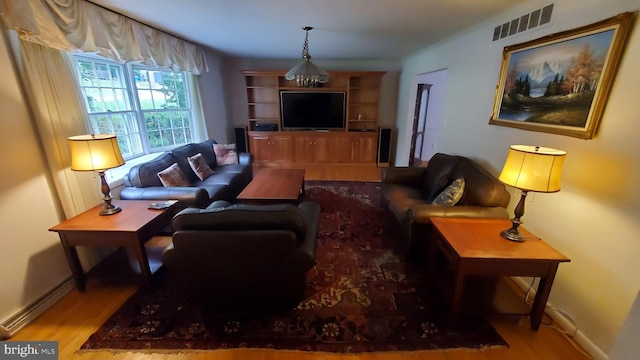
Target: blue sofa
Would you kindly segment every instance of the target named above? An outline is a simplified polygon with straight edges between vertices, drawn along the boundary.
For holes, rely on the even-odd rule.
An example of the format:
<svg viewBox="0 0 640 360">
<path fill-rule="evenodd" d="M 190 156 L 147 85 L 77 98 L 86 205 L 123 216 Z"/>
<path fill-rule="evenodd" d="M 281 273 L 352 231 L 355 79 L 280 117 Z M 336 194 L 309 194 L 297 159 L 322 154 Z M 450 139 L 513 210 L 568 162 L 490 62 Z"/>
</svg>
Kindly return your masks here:
<svg viewBox="0 0 640 360">
<path fill-rule="evenodd" d="M 248 153 L 238 153 L 238 164 L 217 166 L 213 145 L 217 142 L 211 139 L 200 143 L 193 143 L 181 146 L 163 154 L 152 160 L 132 167 L 124 179 L 125 187 L 120 194 L 120 198 L 124 200 L 179 200 L 177 208 L 194 207 L 204 208 L 216 200 L 225 200 L 231 202 L 235 202 L 238 195 L 252 179 L 253 174 L 252 167 L 253 157 Z M 175 163 L 177 163 L 191 186 L 167 187 L 163 186 L 157 174 Z M 203 180 L 199 179 L 186 158 L 201 153 L 209 167 L 213 170 L 214 174 Z"/>
</svg>

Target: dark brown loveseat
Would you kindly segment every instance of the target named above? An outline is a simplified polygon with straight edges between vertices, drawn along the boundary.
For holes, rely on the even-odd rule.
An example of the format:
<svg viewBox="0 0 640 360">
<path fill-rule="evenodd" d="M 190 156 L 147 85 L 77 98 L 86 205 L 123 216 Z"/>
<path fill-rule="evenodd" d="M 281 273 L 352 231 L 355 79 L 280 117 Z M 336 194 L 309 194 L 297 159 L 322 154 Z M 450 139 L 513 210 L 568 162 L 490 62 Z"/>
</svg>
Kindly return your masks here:
<svg viewBox="0 0 640 360">
<path fill-rule="evenodd" d="M 306 285 L 306 272 L 314 266 L 320 213 L 320 204 L 308 201 L 299 204 L 257 205 L 231 204 L 225 201 L 215 201 L 205 209 L 188 208 L 178 213 L 171 222 L 174 232 L 171 245 L 164 251 L 162 258 L 163 266 L 170 276 L 181 285 L 186 294 L 214 306 L 251 308 L 251 309 L 295 306 L 303 298 Z"/>
<path fill-rule="evenodd" d="M 509 203 L 510 196 L 503 183 L 474 161 L 464 157 L 438 153 L 431 158 L 426 167 L 384 168 L 382 174 L 381 197 L 382 205 L 394 219 L 399 228 L 400 238 L 395 247 L 397 253 L 416 259 L 426 259 L 427 244 L 432 235 L 432 225 L 430 219 L 434 217 L 450 217 L 509 218 L 506 208 Z M 438 194 L 457 178 L 463 178 L 465 182 L 464 192 L 460 200 L 453 206 L 431 204 Z"/>
</svg>

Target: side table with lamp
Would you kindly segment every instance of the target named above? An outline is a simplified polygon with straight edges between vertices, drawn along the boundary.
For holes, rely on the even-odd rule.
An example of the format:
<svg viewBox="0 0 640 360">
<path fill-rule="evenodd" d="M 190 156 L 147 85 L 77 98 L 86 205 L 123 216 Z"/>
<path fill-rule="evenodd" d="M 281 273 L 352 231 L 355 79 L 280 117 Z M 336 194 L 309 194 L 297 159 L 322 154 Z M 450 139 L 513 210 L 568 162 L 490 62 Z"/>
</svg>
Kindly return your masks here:
<svg viewBox="0 0 640 360">
<path fill-rule="evenodd" d="M 85 275 L 76 250 L 76 246 L 89 247 L 126 247 L 132 249 L 135 254 L 143 279 L 148 285 L 151 281 L 152 271 L 144 244 L 164 228 L 171 220 L 172 211 L 150 209 L 149 201 L 123 200 L 112 201 L 108 184 L 104 176 L 104 171 L 125 164 L 117 143 L 116 135 L 93 134 L 77 136 L 69 138 L 71 153 L 72 170 L 81 171 L 97 171 L 100 175 L 104 203 L 75 216 L 49 229 L 58 233 L 78 290 L 85 291 Z"/>
<path fill-rule="evenodd" d="M 521 218 L 524 213 L 524 200 L 528 191 L 550 192 L 559 190 L 560 173 L 565 152 L 560 150 L 529 146 L 515 145 L 511 147 L 500 178 L 506 184 L 520 188 L 523 192 L 509 229 L 509 220 L 500 219 L 432 218 L 434 229 L 433 238 L 430 245 L 427 274 L 436 274 L 436 256 L 442 257 L 453 271 L 453 282 L 450 295 L 451 299 L 446 322 L 453 322 L 460 315 L 465 278 L 471 276 L 527 276 L 540 278 L 534 301 L 530 313 L 530 323 L 533 330 L 538 331 L 559 263 L 571 261 L 565 256 L 525 229 L 521 227 Z"/>
</svg>

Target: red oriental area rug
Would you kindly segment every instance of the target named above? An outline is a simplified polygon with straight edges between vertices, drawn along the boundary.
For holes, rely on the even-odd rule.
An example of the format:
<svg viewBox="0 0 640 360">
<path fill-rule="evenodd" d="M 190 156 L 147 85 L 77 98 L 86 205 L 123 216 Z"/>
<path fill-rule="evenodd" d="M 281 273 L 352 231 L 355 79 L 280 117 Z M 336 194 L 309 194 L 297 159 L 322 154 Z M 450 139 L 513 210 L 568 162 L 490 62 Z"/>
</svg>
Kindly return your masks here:
<svg viewBox="0 0 640 360">
<path fill-rule="evenodd" d="M 307 181 L 305 198 L 320 203 L 322 210 L 316 265 L 308 274 L 307 296 L 296 308 L 275 313 L 228 312 L 200 306 L 195 302 L 185 298 L 162 279 L 162 271 L 156 274 L 161 285 L 152 289 L 140 289 L 103 325 L 82 345 L 82 350 L 110 349 L 155 351 L 206 350 L 237 348 L 261 348 L 342 353 L 350 353 L 468 348 L 481 349 L 507 345 L 488 322 L 478 317 L 466 317 L 454 328 L 443 328 L 439 321 L 442 311 L 428 293 L 419 290 L 420 274 L 390 250 L 395 234 L 385 231 L 389 223 L 379 204 L 379 183 Z"/>
</svg>

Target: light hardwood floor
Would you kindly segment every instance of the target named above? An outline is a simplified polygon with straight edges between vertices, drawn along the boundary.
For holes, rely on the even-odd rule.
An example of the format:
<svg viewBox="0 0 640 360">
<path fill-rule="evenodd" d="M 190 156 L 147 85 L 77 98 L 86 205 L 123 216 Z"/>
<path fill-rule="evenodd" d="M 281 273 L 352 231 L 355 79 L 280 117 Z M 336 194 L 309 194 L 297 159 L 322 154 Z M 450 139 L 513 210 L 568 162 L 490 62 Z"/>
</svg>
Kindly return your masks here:
<svg viewBox="0 0 640 360">
<path fill-rule="evenodd" d="M 553 326 L 542 326 L 538 332 L 530 330 L 528 321 L 525 317 L 497 316 L 489 320 L 510 346 L 507 348 L 483 350 L 453 350 L 363 354 L 351 355 L 264 350 L 220 350 L 205 352 L 156 353 L 99 351 L 83 352 L 77 351 L 85 340 L 136 291 L 137 285 L 108 282 L 97 279 L 90 279 L 84 294 L 74 290 L 33 322 L 23 329 L 10 340 L 59 341 L 59 359 L 82 359 L 86 360 L 101 359 L 119 360 L 200 359 L 229 360 L 261 359 L 266 360 L 303 360 L 308 359 L 341 360 L 492 360 L 504 359 L 525 360 L 555 360 L 589 359 Z M 310 180 L 333 180 L 380 181 L 380 169 L 369 166 L 317 166 L 307 170 L 306 178 Z M 545 318 L 544 322 L 550 322 Z"/>
</svg>

